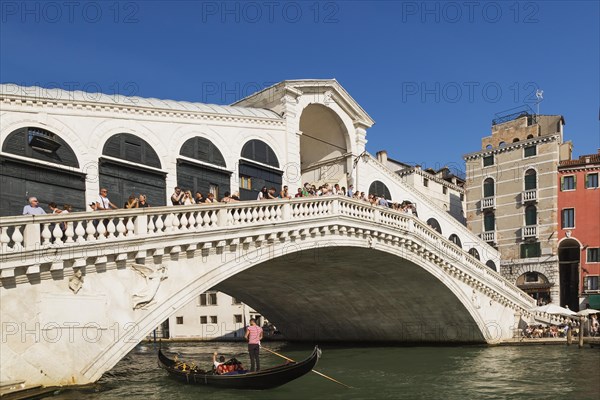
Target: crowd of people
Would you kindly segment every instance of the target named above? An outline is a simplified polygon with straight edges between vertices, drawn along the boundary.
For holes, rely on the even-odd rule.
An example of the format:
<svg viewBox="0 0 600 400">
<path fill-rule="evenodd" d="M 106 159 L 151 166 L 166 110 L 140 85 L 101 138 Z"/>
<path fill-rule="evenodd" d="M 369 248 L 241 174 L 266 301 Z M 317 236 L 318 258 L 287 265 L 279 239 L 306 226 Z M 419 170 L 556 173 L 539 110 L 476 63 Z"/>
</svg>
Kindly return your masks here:
<svg viewBox="0 0 600 400">
<path fill-rule="evenodd" d="M 600 336 L 600 327 L 597 315 L 593 314 L 588 317 L 588 320 L 584 323 L 582 328 L 577 320 L 570 320 L 570 319 L 559 325 L 545 325 L 541 324 L 529 325 L 522 331 L 524 338 L 563 338 L 567 336 L 569 329 L 574 337 L 579 334 L 579 329 L 583 329 L 584 336 Z"/>
<path fill-rule="evenodd" d="M 337 184 L 332 186 L 326 183 L 319 187 L 306 183 L 293 195 L 286 184 L 279 192 L 273 187 L 269 188 L 265 186 L 259 191 L 256 200 L 264 200 L 287 199 L 303 197 L 317 197 L 333 195 L 340 195 L 363 201 L 375 205 L 389 208 L 417 216 L 417 212 L 415 204 L 409 201 L 404 201 L 400 203 L 392 202 L 382 194 L 368 194 L 363 191 L 355 191 L 352 184 L 347 189 Z M 220 200 L 212 193 L 202 194 L 199 190 L 194 193 L 190 190 L 177 186 L 170 197 L 171 205 L 178 206 L 212 203 L 228 203 L 241 201 L 239 192 L 232 193 L 226 191 Z M 102 211 L 120 208 L 109 199 L 107 188 L 101 188 L 97 199 L 89 204 L 91 211 Z M 127 209 L 150 207 L 146 194 L 135 195 L 131 194 L 121 208 Z M 23 209 L 23 215 L 41 215 L 48 213 L 40 206 L 37 198 L 33 196 L 28 198 L 28 203 Z M 61 209 L 53 202 L 48 204 L 49 212 L 55 214 L 72 212 L 71 204 L 64 204 Z"/>
</svg>

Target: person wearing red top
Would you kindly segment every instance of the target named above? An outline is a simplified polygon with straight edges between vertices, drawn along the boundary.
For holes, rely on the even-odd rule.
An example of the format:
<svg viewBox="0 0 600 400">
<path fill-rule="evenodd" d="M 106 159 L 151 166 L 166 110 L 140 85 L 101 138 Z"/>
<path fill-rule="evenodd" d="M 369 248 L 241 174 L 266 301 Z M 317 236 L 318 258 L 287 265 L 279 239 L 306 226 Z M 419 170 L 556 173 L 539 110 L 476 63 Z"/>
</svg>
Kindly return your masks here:
<svg viewBox="0 0 600 400">
<path fill-rule="evenodd" d="M 262 328 L 257 325 L 254 318 L 250 320 L 250 325 L 246 331 L 245 337 L 248 341 L 248 350 L 250 355 L 251 367 L 251 372 L 258 371 L 260 370 L 259 354 L 260 346 L 260 341 L 263 337 L 263 332 Z"/>
</svg>

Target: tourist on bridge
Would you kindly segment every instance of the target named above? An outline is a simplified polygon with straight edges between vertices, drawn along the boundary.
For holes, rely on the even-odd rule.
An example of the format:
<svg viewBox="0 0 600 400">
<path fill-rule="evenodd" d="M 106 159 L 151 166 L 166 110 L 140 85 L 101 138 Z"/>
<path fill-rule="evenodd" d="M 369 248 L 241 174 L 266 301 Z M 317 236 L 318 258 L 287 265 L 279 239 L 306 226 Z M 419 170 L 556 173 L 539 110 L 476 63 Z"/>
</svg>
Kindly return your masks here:
<svg viewBox="0 0 600 400">
<path fill-rule="evenodd" d="M 174 188 L 174 192 L 171 197 L 171 201 L 174 206 L 183 204 L 183 199 L 184 193 L 181 189 L 181 188 L 177 186 Z"/>
<path fill-rule="evenodd" d="M 45 210 L 39 206 L 38 198 L 34 197 L 29 197 L 28 201 L 29 203 L 28 205 L 24 206 L 23 211 L 23 215 L 42 215 L 46 214 Z"/>
<path fill-rule="evenodd" d="M 248 350 L 250 355 L 251 367 L 251 372 L 258 371 L 260 370 L 259 354 L 260 346 L 260 341 L 263 337 L 263 329 L 256 324 L 256 321 L 253 317 L 250 321 L 250 326 L 247 328 L 245 336 L 246 340 L 248 340 Z"/>
<path fill-rule="evenodd" d="M 99 211 L 103 211 L 113 209 L 119 209 L 116 205 L 111 202 L 107 196 L 109 191 L 105 188 L 101 188 L 99 196 L 96 203 L 96 210 Z"/>
</svg>

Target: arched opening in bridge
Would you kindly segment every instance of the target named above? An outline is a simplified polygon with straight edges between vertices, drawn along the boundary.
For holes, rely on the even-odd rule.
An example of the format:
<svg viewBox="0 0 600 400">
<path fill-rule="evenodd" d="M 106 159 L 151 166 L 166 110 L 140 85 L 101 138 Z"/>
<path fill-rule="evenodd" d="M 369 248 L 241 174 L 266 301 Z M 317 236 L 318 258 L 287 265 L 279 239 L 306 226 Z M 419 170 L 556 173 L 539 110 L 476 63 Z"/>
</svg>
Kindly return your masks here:
<svg viewBox="0 0 600 400">
<path fill-rule="evenodd" d="M 461 248 L 462 248 L 462 244 L 460 238 L 455 234 L 451 234 L 449 238 L 449 240 L 457 246 Z"/>
<path fill-rule="evenodd" d="M 483 337 L 472 316 L 466 308 L 470 303 L 463 304 L 448 282 L 443 282 L 429 273 L 425 268 L 398 256 L 379 250 L 340 246 L 336 243 L 324 244 L 313 249 L 297 250 L 295 245 L 291 244 L 285 255 L 258 264 L 234 275 L 216 285 L 213 289 L 224 292 L 266 315 L 283 334 L 287 340 L 302 340 L 425 342 L 454 342 L 458 341 L 481 342 Z M 418 329 L 405 329 L 410 326 Z"/>
<path fill-rule="evenodd" d="M 109 192 L 108 197 L 117 207 L 122 207 L 130 195 L 138 196 L 142 194 L 146 195 L 148 204 L 152 206 L 162 206 L 166 204 L 166 173 L 161 170 L 161 162 L 155 150 L 146 141 L 135 135 L 127 133 L 120 133 L 110 137 L 104 145 L 102 155 L 99 161 L 99 183 L 101 188 L 106 188 Z"/>
<path fill-rule="evenodd" d="M 519 288 L 527 293 L 532 297 L 537 300 L 538 305 L 548 304 L 551 300 L 550 294 L 550 290 L 553 285 L 546 276 L 538 272 L 532 271 L 523 274 L 517 278 L 516 284 Z"/>
<path fill-rule="evenodd" d="M 439 233 L 442 234 L 442 231 L 441 226 L 438 221 L 434 218 L 429 218 L 427 221 L 427 225 Z"/>
<path fill-rule="evenodd" d="M 474 248 L 470 248 L 472 249 L 469 249 L 468 253 L 472 256 L 478 260 L 480 260 L 480 256 L 478 250 Z"/>
<path fill-rule="evenodd" d="M 253 139 L 244 144 L 241 153 L 241 158 L 239 162 L 239 176 L 240 198 L 243 200 L 256 200 L 261 189 L 265 186 L 268 188 L 274 187 L 277 193 L 281 190 L 282 178 L 282 174 L 277 156 L 271 147 L 261 140 Z"/>
<path fill-rule="evenodd" d="M 579 280 L 580 250 L 580 246 L 579 242 L 573 239 L 565 239 L 560 242 L 558 250 L 559 264 L 560 306 L 567 306 L 574 311 L 579 311 Z"/>
<path fill-rule="evenodd" d="M 346 176 L 351 149 L 348 131 L 340 117 L 328 107 L 320 104 L 309 104 L 302 112 L 300 119 L 300 152 L 302 183 L 307 182 L 317 185 L 328 183 L 332 185 L 337 184 L 341 186 L 348 187 Z"/>
<path fill-rule="evenodd" d="M 497 271 L 496 266 L 496 264 L 491 260 L 489 260 L 486 262 L 486 266 L 495 271 Z"/>
<path fill-rule="evenodd" d="M 48 130 L 37 127 L 25 127 L 9 133 L 1 146 L 4 154 L 0 156 L 0 178 L 2 182 L 2 196 L 0 196 L 0 216 L 21 215 L 24 207 L 27 203 L 28 197 L 33 196 L 37 197 L 40 206 L 48 211 L 47 205 L 51 202 L 57 203 L 61 209 L 64 204 L 72 205 L 74 211 L 85 211 L 85 173 L 79 172 L 79 162 L 76 155 L 70 146 L 58 135 Z M 12 157 L 11 154 L 19 157 Z"/>
<path fill-rule="evenodd" d="M 208 193 L 213 193 L 218 200 L 226 192 L 230 192 L 230 179 L 232 172 L 227 170 L 225 161 L 223 156 L 219 149 L 208 139 L 200 137 L 195 137 L 187 140 L 181 147 L 180 152 L 181 157 L 177 158 L 177 185 L 182 188 L 191 190 L 194 196 L 196 191 L 200 191 L 205 199 Z"/>
<path fill-rule="evenodd" d="M 387 200 L 392 200 L 392 198 L 389 190 L 385 184 L 379 181 L 375 181 L 369 186 L 369 190 L 368 194 L 370 194 L 378 196 L 383 197 Z"/>
</svg>

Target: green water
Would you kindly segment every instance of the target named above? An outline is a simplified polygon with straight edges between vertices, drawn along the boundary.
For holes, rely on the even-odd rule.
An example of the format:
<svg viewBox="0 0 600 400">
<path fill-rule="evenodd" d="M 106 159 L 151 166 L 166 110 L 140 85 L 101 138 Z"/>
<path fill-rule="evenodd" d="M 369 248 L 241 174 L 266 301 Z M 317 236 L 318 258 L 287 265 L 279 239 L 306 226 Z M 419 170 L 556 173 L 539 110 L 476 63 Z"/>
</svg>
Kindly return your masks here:
<svg viewBox="0 0 600 400">
<path fill-rule="evenodd" d="M 461 399 L 558 399 L 563 400 L 600 399 L 600 350 L 589 348 L 579 349 L 575 346 L 557 345 L 510 347 L 342 347 L 322 345 L 323 355 L 315 369 L 356 388 L 347 389 L 312 373 L 281 387 L 266 391 L 235 391 L 180 384 L 172 379 L 157 366 L 156 349 L 152 344 L 141 344 L 110 371 L 93 387 L 85 390 L 65 390 L 47 399 L 67 399 L 128 399 L 277 399 Z M 241 343 L 170 343 L 163 346 L 167 353 L 179 353 L 181 359 L 189 359 L 209 366 L 213 350 L 232 355 L 244 351 L 245 345 Z M 306 344 L 265 343 L 272 349 L 295 359 L 301 359 L 309 355 L 313 346 Z M 281 363 L 280 359 L 263 351 L 261 355 L 262 368 Z M 247 364 L 248 355 L 239 355 L 238 359 Z"/>
</svg>

